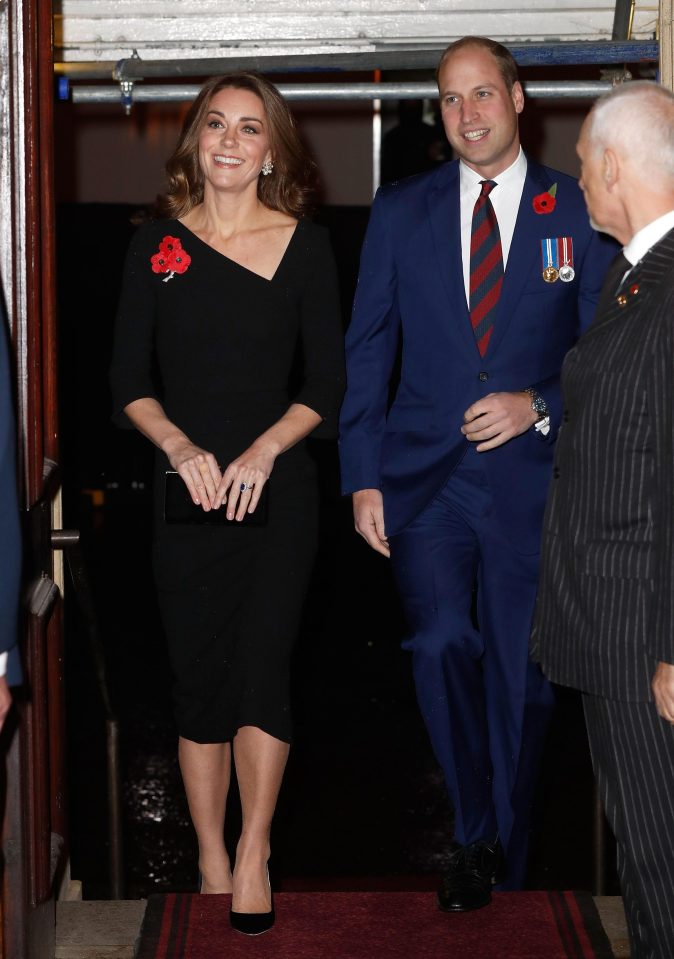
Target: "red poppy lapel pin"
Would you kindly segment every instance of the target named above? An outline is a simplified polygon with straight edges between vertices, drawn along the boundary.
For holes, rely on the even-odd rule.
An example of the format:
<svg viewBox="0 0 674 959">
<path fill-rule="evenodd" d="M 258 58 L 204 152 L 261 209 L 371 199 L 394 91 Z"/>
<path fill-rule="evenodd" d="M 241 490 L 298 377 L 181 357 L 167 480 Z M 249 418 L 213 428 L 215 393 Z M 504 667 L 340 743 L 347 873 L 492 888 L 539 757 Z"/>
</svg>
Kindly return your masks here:
<svg viewBox="0 0 674 959">
<path fill-rule="evenodd" d="M 549 214 L 555 209 L 556 201 L 557 184 L 555 182 L 548 190 L 533 197 L 533 208 L 536 214 Z"/>
<path fill-rule="evenodd" d="M 183 248 L 180 239 L 166 235 L 160 243 L 158 252 L 151 257 L 152 271 L 156 273 L 163 273 L 168 274 L 163 278 L 163 282 L 167 282 L 176 274 L 183 274 L 188 268 L 191 262 L 191 257 Z"/>
</svg>

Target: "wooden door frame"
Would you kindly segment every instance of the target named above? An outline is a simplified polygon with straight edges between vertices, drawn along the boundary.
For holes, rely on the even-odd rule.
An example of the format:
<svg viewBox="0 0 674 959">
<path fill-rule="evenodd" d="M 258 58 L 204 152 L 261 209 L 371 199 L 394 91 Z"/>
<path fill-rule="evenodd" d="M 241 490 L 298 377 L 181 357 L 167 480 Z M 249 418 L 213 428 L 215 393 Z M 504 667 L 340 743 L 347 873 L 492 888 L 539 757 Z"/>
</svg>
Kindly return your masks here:
<svg viewBox="0 0 674 959">
<path fill-rule="evenodd" d="M 16 691 L 15 727 L 6 758 L 7 776 L 3 833 L 3 956 L 7 959 L 44 959 L 54 953 L 56 885 L 68 859 L 64 778 L 64 726 L 62 692 L 63 636 L 60 595 L 61 575 L 59 557 L 52 552 L 50 535 L 59 501 L 56 353 L 55 219 L 53 185 L 53 14 L 51 0 L 0 0 L 0 134 L 4 146 L 0 154 L 0 218 L 8 241 L 0 245 L 0 274 L 14 348 L 20 501 L 25 527 L 25 607 L 21 631 L 26 681 L 24 689 Z"/>
<path fill-rule="evenodd" d="M 9 317 L 15 358 L 21 508 L 27 520 L 28 543 L 27 585 L 33 588 L 31 605 L 23 623 L 29 693 L 17 710 L 18 722 L 6 758 L 7 784 L 3 826 L 2 923 L 0 930 L 0 955 L 6 959 L 43 959 L 53 954 L 56 886 L 68 857 L 64 778 L 64 726 L 61 696 L 63 653 L 61 601 L 51 608 L 52 584 L 62 585 L 60 563 L 51 550 L 48 533 L 58 507 L 58 474 L 50 473 L 48 467 L 59 462 L 56 361 L 55 228 L 52 149 L 54 88 L 52 54 L 53 13 L 51 0 L 0 0 L 0 185 L 0 219 L 7 242 L 0 243 L 0 279 Z M 674 25 L 672 21 L 672 0 L 660 0 L 659 25 L 661 82 L 671 90 L 674 86 Z M 39 615 L 44 600 L 45 615 Z"/>
</svg>

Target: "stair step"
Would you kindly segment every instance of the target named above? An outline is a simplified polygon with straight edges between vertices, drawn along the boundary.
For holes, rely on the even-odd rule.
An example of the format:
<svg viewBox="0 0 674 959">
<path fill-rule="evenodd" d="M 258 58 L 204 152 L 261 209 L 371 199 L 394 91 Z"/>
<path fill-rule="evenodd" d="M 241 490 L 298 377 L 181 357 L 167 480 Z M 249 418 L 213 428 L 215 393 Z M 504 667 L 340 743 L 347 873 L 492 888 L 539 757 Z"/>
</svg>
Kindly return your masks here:
<svg viewBox="0 0 674 959">
<path fill-rule="evenodd" d="M 136 900 L 87 900 L 58 902 L 56 909 L 56 936 L 55 959 L 133 959 L 134 951 L 146 905 L 146 899 Z"/>
<path fill-rule="evenodd" d="M 54 959 L 134 959 L 134 949 L 138 938 L 147 900 L 136 900 L 96 900 L 62 901 L 57 904 L 56 944 Z M 618 896 L 595 896 L 595 902 L 614 953 L 615 959 L 629 959 L 630 953 L 622 899 Z"/>
</svg>

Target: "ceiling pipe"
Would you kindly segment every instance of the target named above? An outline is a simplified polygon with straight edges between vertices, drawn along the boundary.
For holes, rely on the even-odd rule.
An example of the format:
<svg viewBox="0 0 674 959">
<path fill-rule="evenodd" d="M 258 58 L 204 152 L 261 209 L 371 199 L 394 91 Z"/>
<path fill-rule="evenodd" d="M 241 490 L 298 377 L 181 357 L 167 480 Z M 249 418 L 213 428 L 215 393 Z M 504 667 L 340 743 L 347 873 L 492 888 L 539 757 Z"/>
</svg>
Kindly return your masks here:
<svg viewBox="0 0 674 959">
<path fill-rule="evenodd" d="M 438 93 L 436 84 L 432 82 L 411 82 L 365 83 L 351 82 L 347 83 L 301 84 L 279 84 L 278 89 L 286 99 L 310 101 L 437 98 Z M 199 84 L 170 85 L 134 84 L 124 80 L 119 86 L 74 86 L 70 92 L 73 103 L 96 103 L 121 105 L 129 109 L 133 103 L 152 102 L 184 102 L 193 100 L 201 88 Z M 531 81 L 523 84 L 526 95 L 532 98 L 581 99 L 595 98 L 610 90 L 615 83 L 630 78 L 629 73 L 612 80 L 586 81 Z"/>
</svg>

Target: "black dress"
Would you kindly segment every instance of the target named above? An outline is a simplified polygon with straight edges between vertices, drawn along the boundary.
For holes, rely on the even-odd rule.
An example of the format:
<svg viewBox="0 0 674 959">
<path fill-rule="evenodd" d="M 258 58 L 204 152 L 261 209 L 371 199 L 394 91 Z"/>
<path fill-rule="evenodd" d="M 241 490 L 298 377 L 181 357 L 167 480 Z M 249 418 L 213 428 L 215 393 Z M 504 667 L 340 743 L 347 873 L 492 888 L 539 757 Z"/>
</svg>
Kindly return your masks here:
<svg viewBox="0 0 674 959">
<path fill-rule="evenodd" d="M 216 251 L 173 218 L 140 226 L 129 246 L 116 324 L 111 377 L 115 415 L 136 398 L 158 398 L 168 416 L 195 444 L 214 454 L 222 470 L 286 412 L 290 402 L 300 402 L 320 414 L 324 421 L 313 435 L 334 436 L 344 385 L 343 335 L 335 264 L 326 228 L 300 219 L 274 277 L 269 281 Z M 167 525 L 163 518 L 163 476 L 170 466 L 164 454 L 157 450 L 154 481 L 154 573 L 173 673 L 175 710 L 180 736 L 201 743 L 230 741 L 240 726 L 253 724 L 280 740 L 290 741 L 289 663 L 315 556 L 318 526 L 318 496 L 314 463 L 303 441 L 278 457 L 269 481 L 269 521 L 265 527 Z M 153 272 L 152 259 L 165 236 L 177 238 L 191 259 L 186 271 L 172 274 Z"/>
</svg>

